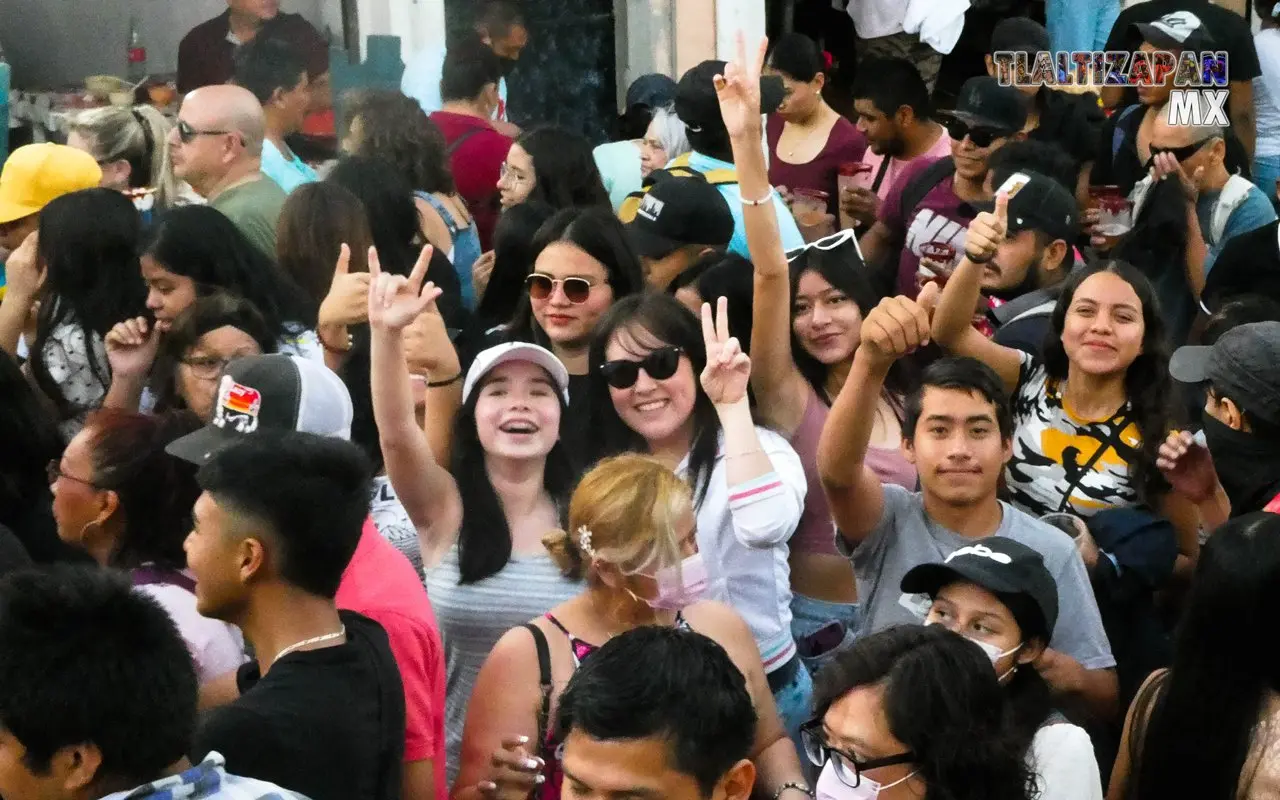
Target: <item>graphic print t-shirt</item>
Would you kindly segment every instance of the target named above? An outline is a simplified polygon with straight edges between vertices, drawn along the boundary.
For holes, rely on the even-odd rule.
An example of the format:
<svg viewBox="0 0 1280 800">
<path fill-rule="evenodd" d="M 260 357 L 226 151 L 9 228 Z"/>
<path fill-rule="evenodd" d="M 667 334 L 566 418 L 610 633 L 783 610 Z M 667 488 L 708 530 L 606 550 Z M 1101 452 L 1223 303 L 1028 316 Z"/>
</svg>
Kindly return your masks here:
<svg viewBox="0 0 1280 800">
<path fill-rule="evenodd" d="M 1079 419 L 1066 407 L 1057 381 L 1049 377 L 1041 361 L 1023 353 L 1020 381 L 1012 401 L 1014 432 L 1011 457 L 1005 473 L 1013 504 L 1035 516 L 1063 510 L 1084 517 L 1108 508 L 1133 506 L 1138 503 L 1138 489 L 1132 483 L 1131 466 L 1140 453 L 1142 438 L 1127 404 L 1108 420 L 1094 421 Z"/>
<path fill-rule="evenodd" d="M 937 160 L 917 159 L 906 169 L 895 183 L 882 204 L 879 219 L 889 230 L 893 241 L 905 241 L 899 260 L 897 288 L 898 293 L 913 298 L 919 293 L 916 278 L 923 245 L 930 243 L 943 243 L 951 245 L 959 255 L 963 250 L 968 224 L 976 215 L 976 211 L 955 194 L 953 176 L 947 176 L 929 191 L 916 208 L 907 210 L 905 217 L 900 214 L 901 200 L 904 188 Z"/>
</svg>

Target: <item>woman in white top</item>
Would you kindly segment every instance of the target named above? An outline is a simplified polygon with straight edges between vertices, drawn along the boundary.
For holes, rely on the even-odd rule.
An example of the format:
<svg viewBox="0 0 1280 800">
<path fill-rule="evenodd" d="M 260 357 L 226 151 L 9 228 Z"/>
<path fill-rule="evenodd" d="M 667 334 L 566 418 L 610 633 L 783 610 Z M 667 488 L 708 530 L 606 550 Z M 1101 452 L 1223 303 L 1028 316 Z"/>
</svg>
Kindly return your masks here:
<svg viewBox="0 0 1280 800">
<path fill-rule="evenodd" d="M 990 658 L 1010 702 L 1014 724 L 1027 746 L 1028 766 L 1036 773 L 1038 800 L 1103 800 L 1100 774 L 1089 735 L 1053 709 L 1050 688 L 1034 666 L 1050 640 L 1058 617 L 1057 586 L 1037 551 L 1005 537 L 992 537 L 954 552 L 944 563 L 922 564 L 905 573 L 901 586 L 903 593 L 928 595 L 933 600 L 924 625 L 940 625 L 974 642 Z"/>
<path fill-rule="evenodd" d="M 1262 74 L 1252 80 L 1256 122 L 1256 141 L 1252 172 L 1254 183 L 1274 202 L 1277 194 L 1277 181 L 1280 177 L 1280 19 L 1276 18 L 1280 10 L 1280 3 L 1275 0 L 1254 0 L 1261 28 L 1254 35 L 1254 42 Z"/>
<path fill-rule="evenodd" d="M 98 188 L 67 194 L 52 201 L 40 212 L 39 227 L 9 259 L 7 266 L 9 286 L 0 311 L 0 347 L 17 357 L 19 334 L 35 306 L 39 307 L 34 337 L 25 339 L 29 350 L 28 369 L 38 388 L 48 397 L 56 411 L 62 435 L 68 439 L 78 433 L 87 413 L 101 405 L 111 379 L 103 339 L 117 321 L 141 313 L 145 296 L 136 253 L 140 222 L 134 206 L 117 191 Z"/>
<path fill-rule="evenodd" d="M 619 299 L 597 325 L 590 348 L 591 428 L 606 456 L 630 450 L 651 453 L 694 484 L 697 519 L 697 544 L 707 562 L 711 583 L 708 598 L 725 602 L 741 614 L 753 632 L 780 713 L 793 740 L 810 712 L 811 678 L 798 657 L 791 631 L 790 588 L 787 543 L 801 516 L 807 483 L 797 454 L 780 435 L 755 426 L 747 395 L 750 361 L 735 338 L 728 337 L 727 302 L 721 298 L 714 329 L 710 307 L 704 305 L 702 325 L 678 300 L 665 294 L 645 293 Z M 710 370 L 716 363 L 734 363 L 734 370 Z"/>
<path fill-rule="evenodd" d="M 422 286 L 431 254 L 426 251 L 408 277 L 382 272 L 376 252 L 369 252 L 370 286 L 368 307 L 372 404 L 386 471 L 393 489 L 416 529 L 430 596 L 445 646 L 446 688 L 445 726 L 449 783 L 456 773 L 467 706 L 477 674 L 496 642 L 508 630 L 579 593 L 583 583 L 563 577 L 541 543 L 546 532 L 563 527 L 574 476 L 560 439 L 562 414 L 568 405 L 568 376 L 564 366 L 548 351 L 533 344 L 509 343 L 480 352 L 465 377 L 455 373 L 428 376 L 429 394 L 460 393 L 462 406 L 453 428 L 451 462 L 447 467 L 418 423 L 405 351 L 404 329 L 424 314 L 439 316 L 433 303 L 441 291 L 431 283 Z M 447 426 L 447 421 L 427 414 L 429 427 Z"/>
<path fill-rule="evenodd" d="M 167 455 L 164 448 L 173 440 L 201 427 L 199 421 L 185 411 L 152 416 L 112 410 L 93 413 L 82 431 L 73 438 L 59 460 L 49 464 L 54 514 L 60 539 L 87 552 L 100 566 L 127 570 L 136 588 L 154 598 L 171 615 L 193 658 L 201 683 L 235 670 L 244 660 L 242 636 L 236 627 L 201 616 L 196 609 L 193 578 L 187 572 L 183 543 L 192 526 L 191 510 L 200 492 L 193 466 Z"/>
</svg>

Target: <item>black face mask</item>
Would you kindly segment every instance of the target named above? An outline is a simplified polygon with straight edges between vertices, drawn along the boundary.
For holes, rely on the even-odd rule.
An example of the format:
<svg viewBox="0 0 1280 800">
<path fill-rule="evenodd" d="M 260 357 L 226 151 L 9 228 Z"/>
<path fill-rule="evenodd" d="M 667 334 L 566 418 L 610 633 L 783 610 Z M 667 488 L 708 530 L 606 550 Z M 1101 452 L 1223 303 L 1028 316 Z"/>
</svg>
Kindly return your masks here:
<svg viewBox="0 0 1280 800">
<path fill-rule="evenodd" d="M 505 77 L 510 75 L 514 70 L 519 60 L 502 57 L 498 57 L 501 65 L 501 74 Z"/>
<path fill-rule="evenodd" d="M 1261 510 L 1280 490 L 1280 451 L 1274 445 L 1246 432 L 1235 430 L 1207 413 L 1203 414 L 1204 436 L 1220 482 L 1231 503 L 1232 516 Z"/>
</svg>

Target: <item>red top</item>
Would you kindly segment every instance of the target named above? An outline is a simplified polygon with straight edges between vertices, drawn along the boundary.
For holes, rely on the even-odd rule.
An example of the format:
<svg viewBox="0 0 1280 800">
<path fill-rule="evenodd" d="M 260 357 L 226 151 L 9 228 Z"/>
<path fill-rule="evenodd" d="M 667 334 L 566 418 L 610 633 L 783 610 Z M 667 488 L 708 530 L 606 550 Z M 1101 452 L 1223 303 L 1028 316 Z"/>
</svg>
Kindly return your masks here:
<svg viewBox="0 0 1280 800">
<path fill-rule="evenodd" d="M 464 199 L 477 225 L 482 251 L 492 250 L 492 234 L 500 212 L 498 182 L 501 169 L 513 141 L 494 130 L 488 121 L 474 116 L 443 111 L 435 111 L 429 117 L 443 134 L 447 147 L 453 147 L 463 136 L 467 136 L 450 154 L 450 166 L 458 192 Z"/>
<path fill-rule="evenodd" d="M 424 586 L 410 562 L 380 535 L 370 519 L 366 519 L 359 544 L 344 574 L 335 599 L 339 608 L 357 612 L 374 620 L 384 628 L 400 672 L 405 694 L 406 727 L 404 761 L 409 763 L 430 759 L 433 763 L 436 798 L 447 798 L 444 724 L 445 674 L 442 646 L 438 626 Z"/>
<path fill-rule="evenodd" d="M 809 162 L 802 164 L 793 164 L 785 162 L 778 156 L 777 147 L 785 122 L 779 114 L 770 114 L 767 121 L 766 131 L 770 154 L 769 179 L 773 186 L 783 186 L 790 190 L 804 188 L 826 192 L 829 197 L 827 213 L 838 214 L 838 194 L 837 177 L 840 163 L 860 161 L 867 148 L 866 138 L 847 118 L 840 117 L 829 133 L 827 141 L 821 151 Z"/>
<path fill-rule="evenodd" d="M 177 89 L 183 94 L 204 86 L 228 83 L 234 75 L 233 51 L 236 45 L 228 39 L 230 10 L 191 29 L 182 39 L 178 50 Z M 309 78 L 313 80 L 329 72 L 329 49 L 324 37 L 299 14 L 281 13 L 265 23 L 257 35 L 271 35 L 293 46 L 302 56 L 307 68 Z"/>
</svg>

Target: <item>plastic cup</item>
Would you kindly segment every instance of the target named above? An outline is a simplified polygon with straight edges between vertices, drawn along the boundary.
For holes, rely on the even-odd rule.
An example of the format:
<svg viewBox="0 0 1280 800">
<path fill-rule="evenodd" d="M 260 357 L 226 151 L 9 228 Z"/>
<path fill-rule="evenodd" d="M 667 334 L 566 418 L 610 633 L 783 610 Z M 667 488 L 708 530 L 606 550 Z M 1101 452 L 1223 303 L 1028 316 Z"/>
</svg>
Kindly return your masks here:
<svg viewBox="0 0 1280 800">
<path fill-rule="evenodd" d="M 798 224 L 812 226 L 821 224 L 823 218 L 827 213 L 829 198 L 829 194 L 819 190 L 800 188 L 794 190 L 791 208 Z"/>
<path fill-rule="evenodd" d="M 860 176 L 868 174 L 872 171 L 871 165 L 861 162 L 845 162 L 838 165 L 837 176 L 837 190 L 841 193 L 857 188 L 861 185 L 859 180 Z"/>
<path fill-rule="evenodd" d="M 1051 513 L 1040 517 L 1040 521 L 1044 522 L 1068 534 L 1073 540 L 1078 538 L 1083 533 L 1088 533 L 1087 523 L 1076 515 L 1068 513 Z"/>
</svg>

